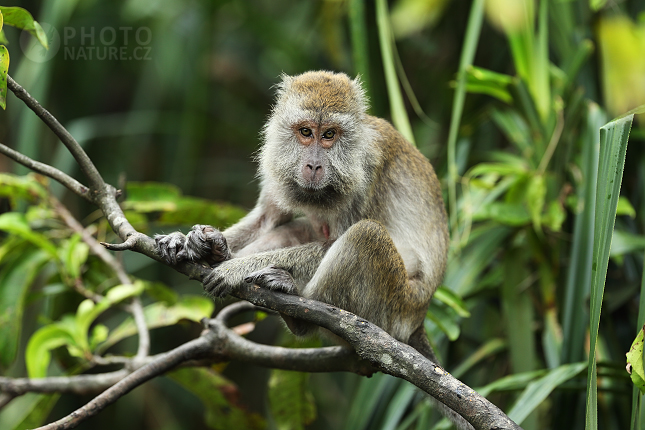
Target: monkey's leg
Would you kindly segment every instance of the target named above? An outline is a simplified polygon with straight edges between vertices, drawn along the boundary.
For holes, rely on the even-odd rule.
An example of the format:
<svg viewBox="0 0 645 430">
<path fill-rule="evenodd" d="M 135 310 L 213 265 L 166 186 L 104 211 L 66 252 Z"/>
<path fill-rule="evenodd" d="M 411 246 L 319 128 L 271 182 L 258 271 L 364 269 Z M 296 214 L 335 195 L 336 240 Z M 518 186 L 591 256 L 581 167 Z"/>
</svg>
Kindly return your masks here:
<svg viewBox="0 0 645 430">
<path fill-rule="evenodd" d="M 376 324 L 397 339 L 407 342 L 412 331 L 421 324 L 426 311 L 420 308 L 419 301 L 411 287 L 403 260 L 384 226 L 377 222 L 369 220 L 362 220 L 350 227 L 328 250 L 312 278 L 303 289 L 302 296 L 329 303 L 354 313 Z M 302 333 L 307 331 L 308 327 L 297 327 L 296 331 Z"/>
</svg>

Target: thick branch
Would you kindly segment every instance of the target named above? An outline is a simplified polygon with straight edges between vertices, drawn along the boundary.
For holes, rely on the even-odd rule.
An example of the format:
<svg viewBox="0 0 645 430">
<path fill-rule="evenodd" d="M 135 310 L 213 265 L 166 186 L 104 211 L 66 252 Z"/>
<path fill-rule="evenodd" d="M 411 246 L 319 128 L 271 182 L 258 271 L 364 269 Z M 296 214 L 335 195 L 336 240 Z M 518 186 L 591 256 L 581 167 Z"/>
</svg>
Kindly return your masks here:
<svg viewBox="0 0 645 430">
<path fill-rule="evenodd" d="M 74 193 L 86 200 L 91 201 L 89 194 L 89 188 L 85 186 L 61 171 L 51 166 L 34 160 L 0 143 L 0 153 L 29 168 L 36 172 L 53 179 L 60 183 Z"/>
<path fill-rule="evenodd" d="M 69 132 L 59 123 L 57 119 L 53 116 L 43 107 L 23 88 L 12 79 L 11 76 L 7 75 L 7 87 L 33 111 L 40 117 L 47 126 L 58 136 L 61 141 L 68 149 L 77 162 L 79 166 L 90 182 L 90 187 L 96 190 L 101 189 L 104 182 L 100 174 L 90 159 L 82 148 Z"/>
</svg>

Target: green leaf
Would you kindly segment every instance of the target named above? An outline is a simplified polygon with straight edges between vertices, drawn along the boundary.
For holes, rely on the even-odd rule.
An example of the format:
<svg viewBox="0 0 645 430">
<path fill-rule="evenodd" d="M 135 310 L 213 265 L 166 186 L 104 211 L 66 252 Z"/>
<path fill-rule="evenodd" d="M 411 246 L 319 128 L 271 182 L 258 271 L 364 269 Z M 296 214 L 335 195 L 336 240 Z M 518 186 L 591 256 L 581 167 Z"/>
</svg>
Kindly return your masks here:
<svg viewBox="0 0 645 430">
<path fill-rule="evenodd" d="M 201 319 L 210 317 L 214 309 L 214 304 L 212 300 L 206 297 L 198 296 L 183 296 L 178 299 L 176 303 L 169 307 L 166 303 L 158 302 L 144 307 L 144 315 L 146 323 L 149 329 L 173 325 L 184 319 L 199 322 Z M 130 317 L 113 330 L 110 333 L 106 341 L 100 346 L 99 351 L 103 351 L 125 338 L 137 334 L 137 329 L 133 319 Z"/>
<path fill-rule="evenodd" d="M 30 202 L 34 202 L 47 197 L 47 190 L 36 178 L 32 173 L 24 176 L 20 176 L 6 173 L 0 173 L 0 196 L 9 197 L 14 205 L 19 198 Z"/>
<path fill-rule="evenodd" d="M 460 333 L 459 318 L 455 313 L 448 311 L 449 308 L 439 305 L 435 302 L 431 301 L 428 311 L 426 315 L 428 319 L 437 325 L 446 335 L 452 342 L 459 338 Z M 425 328 L 430 331 L 430 326 Z M 429 322 L 426 320 L 425 325 Z"/>
<path fill-rule="evenodd" d="M 30 249 L 14 256 L 9 261 L 0 271 L 0 365 L 6 368 L 15 359 L 19 342 L 21 335 L 23 310 L 25 306 L 25 299 L 31 285 L 45 263 L 50 261 L 50 256 L 41 250 Z"/>
<path fill-rule="evenodd" d="M 551 370 L 540 378 L 529 383 L 507 415 L 515 422 L 521 425 L 524 420 L 550 395 L 553 390 L 562 384 L 580 373 L 586 369 L 587 363 L 580 363 L 566 364 Z"/>
<path fill-rule="evenodd" d="M 645 248 L 645 236 L 633 234 L 635 233 L 619 230 L 615 230 L 612 239 L 610 256 L 615 257 L 637 251 Z"/>
<path fill-rule="evenodd" d="M 263 429 L 265 425 L 263 418 L 257 414 L 247 411 L 235 402 L 239 390 L 236 385 L 211 369 L 203 368 L 184 368 L 167 373 L 168 377 L 199 398 L 205 407 L 205 421 L 209 428 L 219 430 L 228 430 L 232 429 L 247 430 Z"/>
<path fill-rule="evenodd" d="M 587 383 L 586 428 L 590 430 L 597 430 L 597 386 L 596 363 L 596 349 L 601 311 L 609 257 L 618 201 L 622 179 L 628 140 L 634 114 L 615 120 L 600 128 L 600 152 L 596 196 L 592 272 L 590 312 L 590 344 L 589 363 Z"/>
<path fill-rule="evenodd" d="M 0 215 L 0 229 L 12 234 L 14 234 L 32 243 L 50 254 L 53 258 L 58 258 L 57 247 L 43 235 L 33 231 L 27 222 L 24 215 L 16 212 L 8 212 Z"/>
<path fill-rule="evenodd" d="M 46 34 L 38 22 L 34 20 L 31 14 L 25 9 L 18 7 L 0 7 L 0 12 L 2 12 L 4 19 L 4 23 L 27 31 L 37 38 L 41 45 L 48 49 L 48 43 Z"/>
<path fill-rule="evenodd" d="M 101 324 L 97 324 L 92 328 L 92 333 L 89 340 L 89 346 L 90 350 L 95 350 L 100 343 L 105 341 L 108 337 L 109 329 L 105 325 Z"/>
<path fill-rule="evenodd" d="M 75 341 L 72 335 L 73 325 L 71 318 L 68 315 L 64 322 L 48 325 L 41 328 L 32 335 L 28 343 L 25 354 L 26 366 L 30 378 L 41 378 L 46 376 L 51 357 L 51 350 L 64 345 L 73 345 Z"/>
<path fill-rule="evenodd" d="M 473 221 L 490 219 L 494 220 L 504 225 L 513 226 L 523 226 L 529 224 L 531 221 L 531 217 L 524 205 L 515 203 L 493 202 L 480 209 L 477 213 L 473 214 Z"/>
<path fill-rule="evenodd" d="M 457 224 L 457 197 L 456 186 L 458 179 L 458 171 L 456 155 L 457 140 L 465 101 L 467 84 L 467 78 L 466 74 L 468 69 L 473 63 L 483 20 L 484 0 L 476 0 L 472 2 L 463 46 L 461 50 L 460 62 L 457 74 L 457 84 L 453 100 L 447 148 L 448 174 L 448 196 L 450 223 L 451 228 L 455 228 Z"/>
<path fill-rule="evenodd" d="M 645 372 L 643 364 L 643 348 L 645 327 L 642 327 L 632 344 L 629 351 L 626 354 L 628 369 L 628 373 L 630 373 L 631 379 L 635 386 L 639 389 L 641 393 L 645 394 Z"/>
<path fill-rule="evenodd" d="M 512 77 L 508 75 L 495 72 L 474 66 L 467 67 L 467 91 L 473 93 L 480 93 L 492 96 L 506 103 L 512 102 L 512 97 L 508 89 L 509 86 L 512 82 Z"/>
<path fill-rule="evenodd" d="M 10 430 L 20 430 L 37 428 L 41 426 L 60 397 L 60 394 L 50 394 L 46 395 L 31 393 L 17 397 L 4 407 L 0 416 L 0 428 Z"/>
<path fill-rule="evenodd" d="M 497 391 L 515 391 L 524 389 L 533 381 L 547 373 L 547 370 L 535 370 L 537 371 L 532 371 L 513 374 L 499 379 L 483 387 L 477 388 L 476 391 L 486 398 L 491 393 Z"/>
<path fill-rule="evenodd" d="M 7 49 L 4 45 L 0 45 L 0 106 L 2 109 L 6 109 L 7 87 L 7 82 L 8 70 L 10 61 L 10 57 Z"/>
<path fill-rule="evenodd" d="M 546 182 L 543 175 L 533 175 L 529 181 L 527 189 L 525 201 L 528 207 L 531 218 L 533 224 L 533 228 L 537 231 L 541 231 L 541 215 L 546 196 Z"/>
<path fill-rule="evenodd" d="M 376 16 L 380 48 L 389 100 L 392 122 L 399 132 L 411 143 L 415 146 L 415 141 L 403 99 L 397 74 L 393 51 L 394 38 L 392 34 L 388 9 L 388 5 L 386 0 L 376 0 Z"/>
<path fill-rule="evenodd" d="M 225 227 L 236 222 L 246 214 L 244 210 L 231 204 L 221 203 L 199 198 L 182 196 L 179 188 L 168 184 L 149 182 L 144 183 L 128 183 L 126 194 L 129 198 L 121 204 L 125 210 L 160 215 L 155 221 L 161 224 L 172 225 L 181 225 L 208 224 L 217 227 Z"/>
<path fill-rule="evenodd" d="M 616 212 L 617 216 L 621 215 L 625 215 L 631 218 L 636 218 L 636 212 L 632 205 L 626 197 L 620 195 L 618 202 Z"/>
<path fill-rule="evenodd" d="M 81 268 L 87 259 L 89 251 L 89 247 L 86 243 L 82 242 L 80 234 L 74 234 L 70 239 L 65 241 L 60 245 L 61 247 L 59 252 L 60 256 L 60 260 L 64 263 L 64 267 L 67 273 L 74 279 L 79 278 L 81 273 Z"/>
<path fill-rule="evenodd" d="M 271 373 L 268 386 L 269 390 L 268 395 L 272 416 L 276 423 L 277 430 L 297 430 L 304 429 L 306 425 L 312 423 L 316 416 L 316 410 L 313 397 L 308 388 L 309 373 L 297 372 L 274 369 Z"/>
<path fill-rule="evenodd" d="M 542 224 L 546 225 L 549 229 L 555 232 L 560 232 L 562 225 L 566 219 L 566 212 L 559 201 L 555 200 L 549 203 L 546 213 L 542 216 L 541 220 Z"/>
<path fill-rule="evenodd" d="M 467 309 L 466 306 L 461 297 L 449 289 L 443 286 L 439 286 L 435 292 L 433 297 L 451 308 L 460 316 L 464 318 L 470 317 L 470 313 Z"/>
</svg>

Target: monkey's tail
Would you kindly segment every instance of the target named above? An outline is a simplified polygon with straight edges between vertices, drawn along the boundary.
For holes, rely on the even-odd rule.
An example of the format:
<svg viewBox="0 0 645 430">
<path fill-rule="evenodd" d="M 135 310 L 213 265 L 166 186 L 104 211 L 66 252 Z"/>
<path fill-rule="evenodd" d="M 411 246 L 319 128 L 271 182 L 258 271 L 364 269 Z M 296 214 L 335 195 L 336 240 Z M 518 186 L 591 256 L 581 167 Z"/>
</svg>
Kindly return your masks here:
<svg viewBox="0 0 645 430">
<path fill-rule="evenodd" d="M 442 367 L 434 352 L 432 347 L 429 342 L 423 325 L 421 325 L 409 338 L 408 344 L 414 348 L 428 359 L 437 365 Z M 432 402 L 440 413 L 449 420 L 460 430 L 475 430 L 473 426 L 469 423 L 460 415 L 445 404 L 430 396 Z"/>
</svg>

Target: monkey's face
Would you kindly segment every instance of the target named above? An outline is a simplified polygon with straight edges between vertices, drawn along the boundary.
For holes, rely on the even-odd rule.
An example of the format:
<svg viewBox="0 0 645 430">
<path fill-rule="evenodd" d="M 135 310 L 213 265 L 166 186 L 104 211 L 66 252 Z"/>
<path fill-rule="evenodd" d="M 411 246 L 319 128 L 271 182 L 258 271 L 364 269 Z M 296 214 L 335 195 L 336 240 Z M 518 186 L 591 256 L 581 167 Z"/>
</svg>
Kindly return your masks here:
<svg viewBox="0 0 645 430">
<path fill-rule="evenodd" d="M 325 207 L 336 207 L 345 200 L 349 200 L 363 189 L 367 180 L 368 170 L 365 165 L 372 152 L 367 148 L 372 146 L 373 134 L 365 123 L 366 104 L 359 82 L 350 80 L 346 75 L 326 72 L 309 72 L 295 77 L 285 77 L 279 89 L 278 100 L 264 129 L 264 145 L 260 153 L 260 174 L 264 183 L 275 189 L 276 198 L 289 208 L 306 206 Z"/>
</svg>

